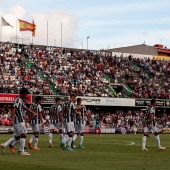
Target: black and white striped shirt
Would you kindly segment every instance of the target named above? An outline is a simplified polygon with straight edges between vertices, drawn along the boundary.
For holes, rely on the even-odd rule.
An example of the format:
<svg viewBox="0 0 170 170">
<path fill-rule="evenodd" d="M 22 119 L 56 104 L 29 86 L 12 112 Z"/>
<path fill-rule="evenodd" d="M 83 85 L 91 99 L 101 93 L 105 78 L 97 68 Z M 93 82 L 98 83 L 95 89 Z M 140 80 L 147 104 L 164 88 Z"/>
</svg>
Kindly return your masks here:
<svg viewBox="0 0 170 170">
<path fill-rule="evenodd" d="M 16 97 L 14 101 L 13 108 L 16 108 L 14 120 L 14 124 L 18 124 L 19 123 L 24 122 L 23 116 L 24 112 L 23 106 L 23 102 L 22 97 L 21 99 L 18 95 L 18 97 Z"/>
<path fill-rule="evenodd" d="M 52 124 L 60 123 L 59 122 L 59 113 L 63 112 L 62 111 L 62 109 L 61 105 L 54 104 L 56 105 L 52 105 L 50 109 L 50 119 Z"/>
<path fill-rule="evenodd" d="M 39 114 L 42 113 L 42 108 L 40 104 L 32 104 L 30 107 L 30 109 L 36 113 L 38 115 L 36 116 L 31 115 L 31 117 L 30 124 L 32 125 L 36 125 L 40 124 L 40 121 Z"/>
<path fill-rule="evenodd" d="M 75 124 L 79 124 L 83 125 L 84 123 L 84 115 L 86 111 L 86 109 L 84 108 L 80 109 L 78 109 L 77 112 L 81 113 L 79 114 L 75 114 Z M 80 106 L 82 105 L 78 105 L 76 106 Z"/>
<path fill-rule="evenodd" d="M 143 116 L 143 121 L 144 127 L 149 127 L 150 124 L 152 124 L 154 127 L 156 123 L 155 122 L 155 107 L 151 106 L 152 107 L 147 107 L 146 109 L 146 113 L 144 117 Z M 153 119 L 151 123 L 150 117 L 151 114 L 153 114 Z"/>
<path fill-rule="evenodd" d="M 63 122 L 67 123 L 74 122 L 74 111 L 76 108 L 75 104 L 71 101 L 67 101 L 65 102 L 64 102 L 62 110 L 63 110 Z"/>
<path fill-rule="evenodd" d="M 150 110 L 150 114 L 153 114 L 153 120 L 152 125 L 155 126 L 156 125 L 155 116 L 155 107 L 151 106 Z"/>
</svg>

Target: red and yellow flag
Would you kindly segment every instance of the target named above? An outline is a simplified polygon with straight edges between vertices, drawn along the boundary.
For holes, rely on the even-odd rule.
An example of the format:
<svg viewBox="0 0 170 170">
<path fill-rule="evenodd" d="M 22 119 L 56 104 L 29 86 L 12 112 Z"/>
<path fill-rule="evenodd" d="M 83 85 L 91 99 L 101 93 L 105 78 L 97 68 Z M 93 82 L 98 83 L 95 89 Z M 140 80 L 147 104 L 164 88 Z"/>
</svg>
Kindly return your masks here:
<svg viewBox="0 0 170 170">
<path fill-rule="evenodd" d="M 21 31 L 31 31 L 32 33 L 35 32 L 36 26 L 33 21 L 33 23 L 26 22 L 28 21 L 20 20 L 19 18 L 20 30 Z"/>
</svg>

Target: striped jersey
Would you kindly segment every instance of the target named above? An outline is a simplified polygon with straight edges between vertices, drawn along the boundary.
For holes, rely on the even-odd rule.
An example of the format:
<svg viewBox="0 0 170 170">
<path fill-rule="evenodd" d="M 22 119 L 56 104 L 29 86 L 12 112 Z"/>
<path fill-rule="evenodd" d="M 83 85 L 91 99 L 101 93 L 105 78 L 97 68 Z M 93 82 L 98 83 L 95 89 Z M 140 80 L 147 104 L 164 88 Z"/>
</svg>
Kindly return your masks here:
<svg viewBox="0 0 170 170">
<path fill-rule="evenodd" d="M 16 97 L 14 101 L 13 108 L 16 108 L 14 120 L 14 124 L 18 124 L 19 123 L 24 122 L 23 116 L 24 112 L 23 105 L 23 99 L 18 96 L 19 97 Z"/>
<path fill-rule="evenodd" d="M 40 121 L 39 114 L 42 113 L 42 108 L 41 104 L 32 104 L 30 107 L 30 109 L 36 113 L 37 115 L 38 116 L 31 115 L 30 122 L 31 125 L 36 125 L 40 124 Z"/>
<path fill-rule="evenodd" d="M 76 111 L 80 114 L 75 114 L 75 121 L 74 119 L 75 124 L 84 124 L 84 115 L 86 111 L 86 109 L 84 108 L 80 109 L 79 109 Z M 76 106 L 80 106 L 82 105 L 78 105 Z"/>
<path fill-rule="evenodd" d="M 147 107 L 146 109 L 146 113 L 143 119 L 144 121 L 143 122 L 145 123 L 143 123 L 146 127 L 150 127 L 148 126 L 152 123 L 153 126 L 155 126 L 155 107 L 151 106 L 152 107 Z M 150 114 L 153 114 L 153 121 L 151 122 L 150 118 Z"/>
<path fill-rule="evenodd" d="M 150 109 L 150 114 L 153 114 L 153 122 L 152 123 L 154 127 L 156 123 L 155 120 L 155 107 L 152 106 Z"/>
<path fill-rule="evenodd" d="M 50 119 L 52 124 L 60 123 L 59 122 L 59 113 L 63 112 L 62 111 L 62 109 L 61 105 L 54 104 L 56 105 L 52 105 L 50 109 Z"/>
<path fill-rule="evenodd" d="M 62 110 L 63 110 L 63 122 L 67 123 L 74 122 L 74 111 L 76 108 L 75 104 L 71 101 L 67 101 L 65 102 L 64 102 Z"/>
</svg>

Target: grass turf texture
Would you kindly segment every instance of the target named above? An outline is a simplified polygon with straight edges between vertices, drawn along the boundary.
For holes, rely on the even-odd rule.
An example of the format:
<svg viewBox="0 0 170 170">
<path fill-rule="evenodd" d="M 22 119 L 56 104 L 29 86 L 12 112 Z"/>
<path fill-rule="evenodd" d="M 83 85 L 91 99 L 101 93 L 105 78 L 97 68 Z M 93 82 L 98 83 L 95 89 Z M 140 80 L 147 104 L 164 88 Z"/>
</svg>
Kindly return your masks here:
<svg viewBox="0 0 170 170">
<path fill-rule="evenodd" d="M 141 151 L 141 143 L 142 135 L 115 135 L 103 135 L 102 137 L 91 135 L 85 135 L 84 146 L 87 148 L 83 149 L 77 149 L 73 152 L 63 151 L 59 146 L 59 135 L 53 135 L 53 144 L 54 148 L 48 148 L 48 135 L 40 135 L 39 140 L 39 146 L 42 150 L 38 151 L 29 150 L 30 156 L 21 156 L 16 153 L 13 155 L 7 147 L 5 155 L 0 154 L 0 170 L 51 170 L 55 169 L 60 170 L 112 170 L 110 169 L 119 170 L 148 170 L 152 169 L 157 170 L 168 170 L 170 166 L 170 148 L 169 135 L 164 134 L 160 135 L 162 145 L 168 147 L 163 151 L 157 151 L 155 139 L 154 135 L 150 135 L 150 136 L 147 140 L 147 148 L 150 150 L 147 152 Z M 0 142 L 3 143 L 13 135 L 0 135 Z M 79 136 L 74 144 L 78 147 Z M 27 135 L 27 142 L 30 136 L 31 135 Z M 17 153 L 18 146 L 16 146 L 15 149 Z"/>
</svg>

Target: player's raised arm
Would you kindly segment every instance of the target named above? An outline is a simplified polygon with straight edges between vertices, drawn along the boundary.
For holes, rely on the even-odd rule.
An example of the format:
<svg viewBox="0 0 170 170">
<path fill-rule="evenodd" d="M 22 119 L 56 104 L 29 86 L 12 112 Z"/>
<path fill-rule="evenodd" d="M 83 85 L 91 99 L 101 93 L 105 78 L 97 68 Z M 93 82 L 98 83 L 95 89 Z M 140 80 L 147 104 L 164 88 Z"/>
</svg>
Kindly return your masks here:
<svg viewBox="0 0 170 170">
<path fill-rule="evenodd" d="M 84 106 L 76 106 L 75 110 L 76 109 L 77 110 L 82 109 L 87 107 L 83 105 Z"/>
<path fill-rule="evenodd" d="M 83 109 L 84 108 L 85 110 L 86 106 L 82 105 L 84 106 L 79 105 L 74 108 L 74 113 L 77 114 L 81 114 L 81 112 L 77 111 Z"/>
<path fill-rule="evenodd" d="M 28 108 L 26 107 L 28 106 L 23 105 L 23 109 L 35 116 L 37 116 L 37 114 L 33 111 Z"/>
</svg>

